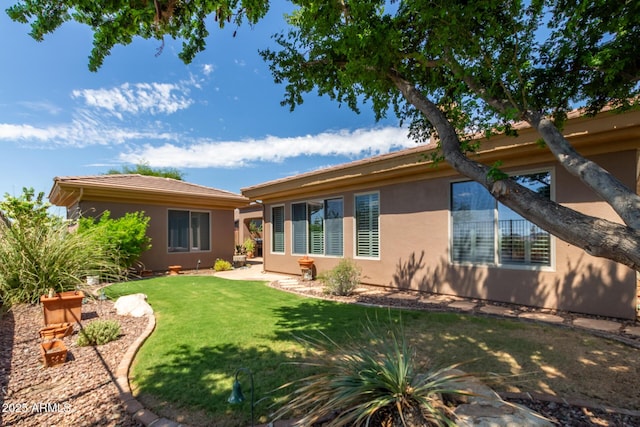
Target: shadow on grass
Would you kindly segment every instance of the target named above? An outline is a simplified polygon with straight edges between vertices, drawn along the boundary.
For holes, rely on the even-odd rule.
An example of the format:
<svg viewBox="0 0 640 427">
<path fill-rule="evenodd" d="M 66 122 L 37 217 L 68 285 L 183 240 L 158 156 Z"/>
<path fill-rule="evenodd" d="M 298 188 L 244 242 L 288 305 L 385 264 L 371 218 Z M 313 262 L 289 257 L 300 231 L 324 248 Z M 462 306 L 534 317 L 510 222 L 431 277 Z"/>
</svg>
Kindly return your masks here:
<svg viewBox="0 0 640 427">
<path fill-rule="evenodd" d="M 282 384 L 276 379 L 293 377 L 299 369 L 286 363 L 292 361 L 284 354 L 275 352 L 266 347 L 242 347 L 232 344 L 196 347 L 177 343 L 175 348 L 169 353 L 159 358 L 168 362 L 154 365 L 153 369 L 144 373 L 144 378 L 140 380 L 133 378 L 136 391 L 144 402 L 153 402 L 153 409 L 162 416 L 192 425 L 204 425 L 229 426 L 248 425 L 250 421 L 250 379 L 244 371 L 239 375 L 246 401 L 238 405 L 231 405 L 227 401 L 230 395 L 235 372 L 237 368 L 244 367 L 250 369 L 254 376 L 256 421 L 264 422 L 267 418 L 270 408 L 283 393 L 274 390 Z"/>
</svg>

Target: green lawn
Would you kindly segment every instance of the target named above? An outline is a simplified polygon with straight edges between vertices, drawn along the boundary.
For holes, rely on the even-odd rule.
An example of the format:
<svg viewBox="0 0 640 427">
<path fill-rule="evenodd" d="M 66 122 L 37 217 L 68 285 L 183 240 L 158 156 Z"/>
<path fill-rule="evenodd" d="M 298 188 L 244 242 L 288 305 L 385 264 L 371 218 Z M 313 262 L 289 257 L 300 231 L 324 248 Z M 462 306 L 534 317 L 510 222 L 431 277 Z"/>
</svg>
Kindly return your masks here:
<svg viewBox="0 0 640 427">
<path fill-rule="evenodd" d="M 288 363 L 312 356 L 295 340 L 296 336 L 325 334 L 339 343 L 356 339 L 369 318 L 385 329 L 391 323 L 400 323 L 422 362 L 430 361 L 439 366 L 477 359 L 462 368 L 470 372 L 480 372 L 502 380 L 490 384 L 499 390 L 544 392 L 566 396 L 596 399 L 613 406 L 639 409 L 637 390 L 640 390 L 638 364 L 639 351 L 612 341 L 565 329 L 516 321 L 447 313 L 389 310 L 304 298 L 270 288 L 263 282 L 232 281 L 208 276 L 180 276 L 156 278 L 113 285 L 106 290 L 109 297 L 144 292 L 155 311 L 157 326 L 136 357 L 131 374 L 133 388 L 143 402 L 160 414 L 174 419 L 221 426 L 240 425 L 249 421 L 249 405 L 230 406 L 227 402 L 236 367 L 247 367 L 254 372 L 256 400 L 263 399 L 256 406 L 256 420 L 265 421 L 271 406 L 283 393 L 273 391 L 284 383 L 307 374 L 299 365 Z M 249 378 L 241 373 L 245 396 L 249 399 Z"/>
</svg>

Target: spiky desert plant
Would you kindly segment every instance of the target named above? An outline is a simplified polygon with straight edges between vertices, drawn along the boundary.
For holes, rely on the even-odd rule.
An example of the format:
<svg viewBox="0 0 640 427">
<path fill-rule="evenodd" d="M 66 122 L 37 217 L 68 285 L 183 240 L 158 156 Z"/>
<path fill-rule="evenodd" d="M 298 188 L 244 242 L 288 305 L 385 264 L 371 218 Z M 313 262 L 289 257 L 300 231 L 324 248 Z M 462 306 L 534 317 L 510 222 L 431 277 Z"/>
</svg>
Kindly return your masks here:
<svg viewBox="0 0 640 427">
<path fill-rule="evenodd" d="M 49 204 L 44 202 L 44 193 L 35 194 L 33 189 L 25 188 L 22 195 L 18 197 L 5 195 L 5 200 L 0 202 L 0 287 L 0 305 L 5 309 L 16 303 L 27 302 L 36 303 L 41 295 L 52 289 L 57 292 L 73 289 L 82 283 L 86 276 L 98 274 L 105 278 L 118 278 L 120 271 L 117 261 L 111 256 L 112 248 L 104 244 L 92 233 L 80 233 L 72 230 L 68 222 L 59 217 L 48 214 Z"/>
<path fill-rule="evenodd" d="M 24 227 L 0 223 L 0 299 L 5 306 L 9 307 L 13 304 L 23 302 L 34 303 L 51 288 L 56 292 L 71 290 L 82 284 L 85 277 L 89 275 L 98 274 L 106 278 L 115 279 L 120 271 L 118 264 L 112 260 L 106 247 L 102 247 L 91 234 L 70 231 L 66 223 L 59 221 L 36 227 Z"/>
<path fill-rule="evenodd" d="M 368 325 L 365 329 L 368 345 L 340 346 L 324 334 L 318 339 L 305 338 L 305 342 L 322 355 L 317 362 L 308 363 L 316 368 L 313 374 L 286 384 L 280 388 L 294 388 L 284 399 L 286 403 L 275 412 L 275 420 L 290 415 L 302 416 L 295 425 L 305 426 L 312 425 L 320 420 L 331 420 L 325 425 L 334 427 L 347 426 L 391 425 L 396 426 L 455 426 L 453 413 L 447 404 L 448 398 L 470 394 L 458 382 L 467 378 L 467 374 L 452 371 L 457 365 L 442 368 L 428 367 L 421 369 L 417 366 L 415 354 L 402 333 L 392 329 L 385 333 Z M 364 340 L 351 340 L 360 343 Z"/>
</svg>

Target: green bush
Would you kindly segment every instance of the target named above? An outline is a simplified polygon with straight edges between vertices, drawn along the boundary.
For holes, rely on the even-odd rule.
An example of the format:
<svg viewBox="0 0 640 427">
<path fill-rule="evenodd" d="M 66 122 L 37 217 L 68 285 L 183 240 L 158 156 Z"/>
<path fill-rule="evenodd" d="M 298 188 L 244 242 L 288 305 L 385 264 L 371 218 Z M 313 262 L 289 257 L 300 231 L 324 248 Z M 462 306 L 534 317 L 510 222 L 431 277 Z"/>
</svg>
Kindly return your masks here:
<svg viewBox="0 0 640 427">
<path fill-rule="evenodd" d="M 360 283 L 361 269 L 356 265 L 354 261 L 348 258 L 345 258 L 340 261 L 338 265 L 328 272 L 323 272 L 318 276 L 318 280 L 322 282 L 325 287 L 324 292 L 332 295 L 345 296 L 350 295 L 357 287 Z"/>
<path fill-rule="evenodd" d="M 89 233 L 95 235 L 100 245 L 104 247 L 108 248 L 114 262 L 119 264 L 123 270 L 132 267 L 144 251 L 150 249 L 151 245 L 151 240 L 146 234 L 150 218 L 144 215 L 144 212 L 139 212 L 127 213 L 122 217 L 115 219 L 110 218 L 110 211 L 107 210 L 102 213 L 99 219 L 89 217 L 81 218 L 78 222 L 78 231 L 81 233 Z"/>
<path fill-rule="evenodd" d="M 228 261 L 221 259 L 216 259 L 214 266 L 214 270 L 217 271 L 224 271 L 231 270 L 232 268 L 232 264 Z"/>
<path fill-rule="evenodd" d="M 101 345 L 115 340 L 119 337 L 121 330 L 119 322 L 115 320 L 96 320 L 87 324 L 81 329 L 76 343 L 78 346 Z"/>
<path fill-rule="evenodd" d="M 7 195 L 0 205 L 1 218 L 0 223 L 0 303 L 6 309 L 17 303 L 37 303 L 40 297 L 51 288 L 58 292 L 74 289 L 82 284 L 86 276 L 98 274 L 113 279 L 118 279 L 119 267 L 112 259 L 107 248 L 102 246 L 96 236 L 90 233 L 79 233 L 70 231 L 69 224 L 58 217 L 49 215 L 47 211 L 49 205 L 42 202 L 43 195 L 41 192 L 36 199 L 32 189 L 24 189 L 24 194 L 18 198 Z"/>
<path fill-rule="evenodd" d="M 313 425 L 322 419 L 333 418 L 330 425 L 343 426 L 455 426 L 454 416 L 448 404 L 468 394 L 458 382 L 469 377 L 460 371 L 454 371 L 455 365 L 445 368 L 419 367 L 416 362 L 415 351 L 407 345 L 406 337 L 392 330 L 376 329 L 370 326 L 365 330 L 367 346 L 355 345 L 363 340 L 352 340 L 353 345 L 340 346 L 326 336 L 319 339 L 305 338 L 304 342 L 309 345 L 314 353 L 323 356 L 307 364 L 317 369 L 315 373 L 284 385 L 280 389 L 293 389 L 283 400 L 285 404 L 276 411 L 275 420 L 289 416 L 300 417 L 299 425 Z"/>
</svg>

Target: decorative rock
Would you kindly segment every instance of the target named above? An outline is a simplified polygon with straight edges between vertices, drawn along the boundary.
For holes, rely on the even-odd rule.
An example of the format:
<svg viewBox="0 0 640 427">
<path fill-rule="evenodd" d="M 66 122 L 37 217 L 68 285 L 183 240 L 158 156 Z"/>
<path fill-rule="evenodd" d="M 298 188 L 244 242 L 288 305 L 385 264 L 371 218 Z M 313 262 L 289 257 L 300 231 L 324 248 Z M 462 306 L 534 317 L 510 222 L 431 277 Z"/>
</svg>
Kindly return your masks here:
<svg viewBox="0 0 640 427">
<path fill-rule="evenodd" d="M 470 396 L 465 396 L 465 403 L 458 405 L 454 411 L 456 418 L 456 425 L 464 427 L 553 427 L 554 423 L 537 413 L 523 406 L 503 401 L 494 390 L 472 377 L 467 377 L 463 380 L 456 381 L 454 388 L 463 389 L 470 393 Z M 463 375 L 462 371 L 453 368 L 452 374 Z"/>
<path fill-rule="evenodd" d="M 151 307 L 146 301 L 146 295 L 142 293 L 133 294 L 120 297 L 115 303 L 114 306 L 118 315 L 137 317 L 141 317 L 153 313 L 153 309 Z"/>
</svg>

